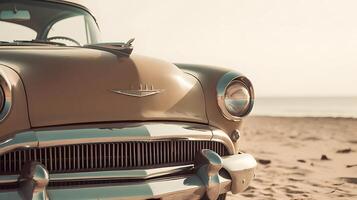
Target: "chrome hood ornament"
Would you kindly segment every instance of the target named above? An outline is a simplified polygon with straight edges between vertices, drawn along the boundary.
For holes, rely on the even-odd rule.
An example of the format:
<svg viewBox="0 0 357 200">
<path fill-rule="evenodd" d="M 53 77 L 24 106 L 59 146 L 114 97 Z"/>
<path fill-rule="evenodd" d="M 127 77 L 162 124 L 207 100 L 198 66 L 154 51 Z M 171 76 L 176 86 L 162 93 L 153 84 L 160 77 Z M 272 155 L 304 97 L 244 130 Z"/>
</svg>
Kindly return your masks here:
<svg viewBox="0 0 357 200">
<path fill-rule="evenodd" d="M 111 91 L 115 93 L 124 95 L 128 96 L 137 97 L 145 97 L 158 94 L 165 91 L 162 89 L 154 89 L 154 87 L 152 84 L 149 89 L 147 83 L 144 88 L 142 84 L 140 84 L 140 89 L 138 90 L 120 90 L 112 89 Z"/>
</svg>

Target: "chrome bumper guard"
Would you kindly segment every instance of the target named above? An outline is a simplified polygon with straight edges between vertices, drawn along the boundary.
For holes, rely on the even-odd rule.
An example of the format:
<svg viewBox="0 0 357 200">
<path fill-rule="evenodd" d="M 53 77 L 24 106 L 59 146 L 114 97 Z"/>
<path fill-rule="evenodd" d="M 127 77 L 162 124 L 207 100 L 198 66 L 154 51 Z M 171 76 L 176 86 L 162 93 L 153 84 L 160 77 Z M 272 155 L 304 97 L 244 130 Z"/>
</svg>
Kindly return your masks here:
<svg viewBox="0 0 357 200">
<path fill-rule="evenodd" d="M 47 187 L 51 178 L 44 166 L 36 163 L 32 163 L 28 165 L 18 179 L 20 183 L 19 189 L 13 190 L 0 190 L 0 199 L 101 199 L 171 199 L 175 198 L 180 199 L 199 199 L 203 197 L 210 199 L 216 199 L 219 195 L 230 191 L 234 194 L 242 191 L 246 189 L 254 176 L 254 171 L 257 164 L 255 160 L 251 155 L 242 153 L 224 157 L 221 157 L 213 151 L 205 149 L 196 155 L 194 169 L 195 173 L 189 175 L 171 176 L 168 178 L 155 178 L 141 181 L 124 183 L 89 185 L 67 187 Z"/>
</svg>

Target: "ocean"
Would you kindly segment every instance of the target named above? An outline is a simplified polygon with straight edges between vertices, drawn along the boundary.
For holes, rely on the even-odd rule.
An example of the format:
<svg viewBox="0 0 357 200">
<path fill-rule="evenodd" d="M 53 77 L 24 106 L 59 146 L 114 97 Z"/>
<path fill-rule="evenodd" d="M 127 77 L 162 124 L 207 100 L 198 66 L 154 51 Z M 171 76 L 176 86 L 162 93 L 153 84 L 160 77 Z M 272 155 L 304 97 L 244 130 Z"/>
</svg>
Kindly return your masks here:
<svg viewBox="0 0 357 200">
<path fill-rule="evenodd" d="M 304 117 L 338 117 L 353 118 L 357 118 L 357 97 L 270 97 L 263 98 L 258 98 L 255 100 L 254 107 L 252 111 L 252 115 L 261 116 L 281 116 Z"/>
</svg>

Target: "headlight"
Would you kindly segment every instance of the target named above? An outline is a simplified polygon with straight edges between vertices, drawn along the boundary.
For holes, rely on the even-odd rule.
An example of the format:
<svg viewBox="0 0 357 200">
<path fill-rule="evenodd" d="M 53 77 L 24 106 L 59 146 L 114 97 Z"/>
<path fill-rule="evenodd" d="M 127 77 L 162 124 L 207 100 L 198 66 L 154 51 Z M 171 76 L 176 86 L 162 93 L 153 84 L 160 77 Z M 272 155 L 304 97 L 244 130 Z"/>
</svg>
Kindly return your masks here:
<svg viewBox="0 0 357 200">
<path fill-rule="evenodd" d="M 217 85 L 217 95 L 218 105 L 224 117 L 230 120 L 237 121 L 242 117 L 248 114 L 251 110 L 253 106 L 254 94 L 253 88 L 251 82 L 245 77 L 235 72 L 230 72 L 222 76 Z"/>
<path fill-rule="evenodd" d="M 240 81 L 236 80 L 235 80 L 231 82 L 231 83 L 226 89 L 224 100 L 226 109 L 231 115 L 236 116 L 241 116 L 246 113 L 246 112 L 249 108 L 250 102 L 250 96 L 248 88 Z"/>
<path fill-rule="evenodd" d="M 0 122 L 4 120 L 6 118 L 10 111 L 12 103 L 12 99 L 11 94 L 12 96 L 11 90 L 11 86 L 9 82 L 3 74 L 2 75 L 0 70 Z"/>
</svg>

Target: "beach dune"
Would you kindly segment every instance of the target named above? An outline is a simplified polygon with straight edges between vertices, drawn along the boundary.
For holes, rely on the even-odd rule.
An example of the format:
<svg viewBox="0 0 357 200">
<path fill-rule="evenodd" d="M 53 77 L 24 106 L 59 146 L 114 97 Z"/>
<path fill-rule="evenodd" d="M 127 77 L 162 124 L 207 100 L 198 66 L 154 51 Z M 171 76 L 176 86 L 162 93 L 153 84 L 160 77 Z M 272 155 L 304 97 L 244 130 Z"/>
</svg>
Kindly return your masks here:
<svg viewBox="0 0 357 200">
<path fill-rule="evenodd" d="M 309 199 L 357 199 L 357 119 L 335 118 L 316 118 L 294 117 L 248 117 L 243 124 L 241 142 L 240 140 L 241 149 L 254 155 L 257 159 L 259 164 L 256 171 L 256 177 L 249 188 L 244 193 L 237 195 L 228 194 L 228 199 Z"/>
</svg>

